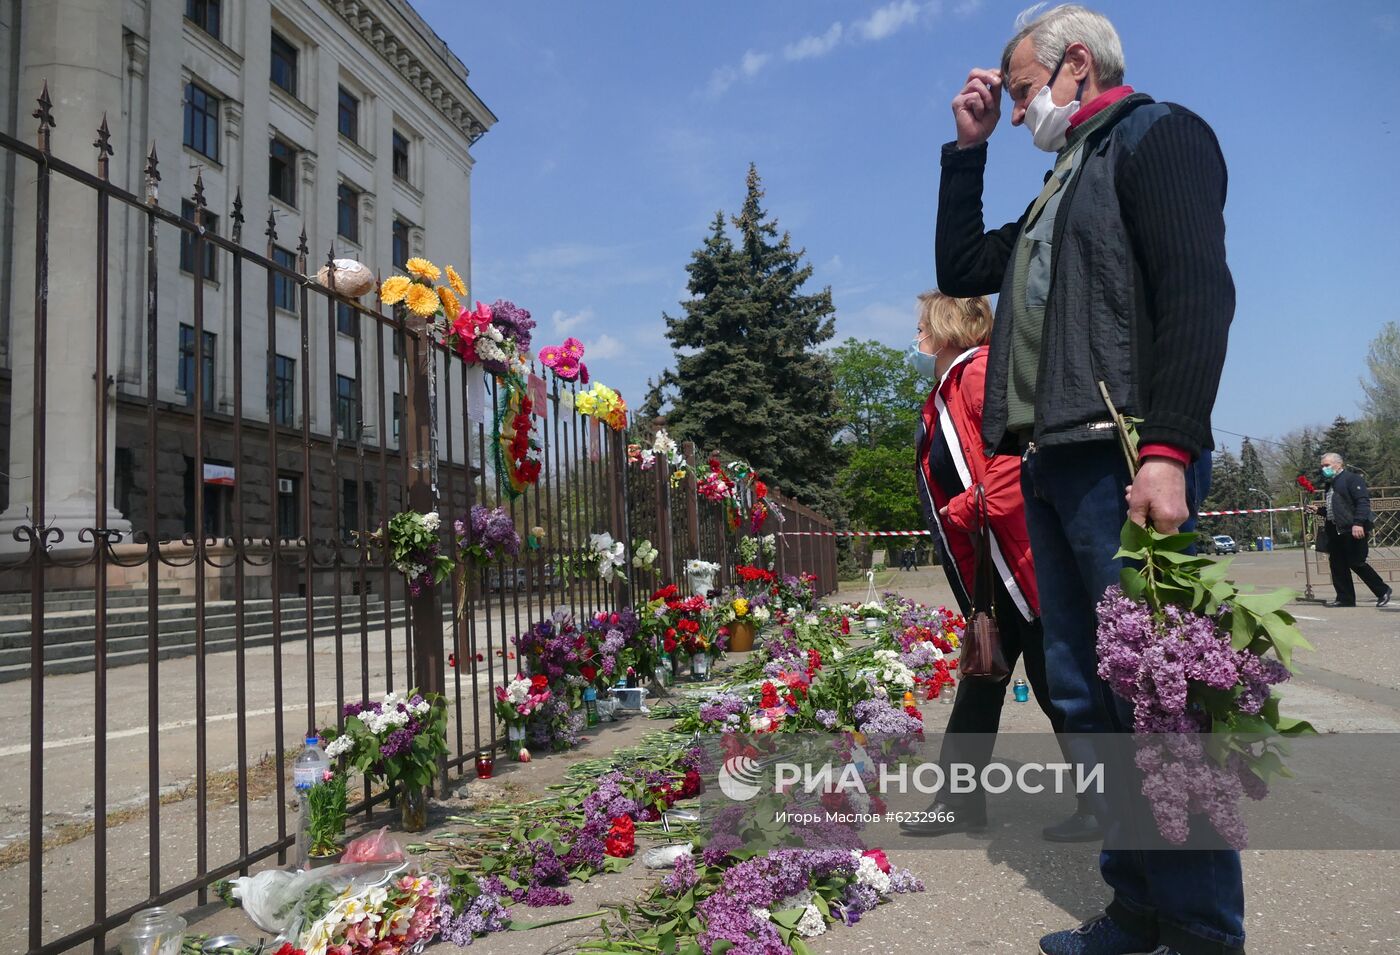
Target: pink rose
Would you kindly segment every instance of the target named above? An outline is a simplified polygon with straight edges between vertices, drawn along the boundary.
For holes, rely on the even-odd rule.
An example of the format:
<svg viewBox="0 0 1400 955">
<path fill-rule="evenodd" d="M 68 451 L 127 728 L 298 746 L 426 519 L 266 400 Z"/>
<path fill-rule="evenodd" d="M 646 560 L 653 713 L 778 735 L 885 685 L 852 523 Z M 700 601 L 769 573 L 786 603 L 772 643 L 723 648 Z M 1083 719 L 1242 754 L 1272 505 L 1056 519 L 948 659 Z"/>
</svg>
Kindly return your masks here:
<svg viewBox="0 0 1400 955">
<path fill-rule="evenodd" d="M 870 858 L 874 861 L 881 872 L 887 874 L 890 872 L 891 866 L 887 857 L 883 850 L 876 849 L 864 851 L 863 857 Z"/>
</svg>

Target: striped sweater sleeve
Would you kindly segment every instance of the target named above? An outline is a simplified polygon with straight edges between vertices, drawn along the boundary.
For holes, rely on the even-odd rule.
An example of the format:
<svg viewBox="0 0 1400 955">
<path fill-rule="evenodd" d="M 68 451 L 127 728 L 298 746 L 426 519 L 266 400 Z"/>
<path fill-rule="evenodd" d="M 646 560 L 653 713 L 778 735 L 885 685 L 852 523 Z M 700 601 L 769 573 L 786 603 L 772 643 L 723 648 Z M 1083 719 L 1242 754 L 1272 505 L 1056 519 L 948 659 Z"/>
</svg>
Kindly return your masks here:
<svg viewBox="0 0 1400 955">
<path fill-rule="evenodd" d="M 1213 132 L 1198 116 L 1178 107 L 1153 124 L 1119 168 L 1117 180 L 1122 211 L 1144 279 L 1149 324 L 1142 346 L 1150 350 L 1151 379 L 1146 384 L 1141 442 L 1172 445 L 1196 457 L 1212 446 L 1210 418 L 1224 363 L 1229 327 L 1235 307 L 1235 288 L 1226 260 L 1224 216 L 1227 176 L 1224 160 Z"/>
</svg>

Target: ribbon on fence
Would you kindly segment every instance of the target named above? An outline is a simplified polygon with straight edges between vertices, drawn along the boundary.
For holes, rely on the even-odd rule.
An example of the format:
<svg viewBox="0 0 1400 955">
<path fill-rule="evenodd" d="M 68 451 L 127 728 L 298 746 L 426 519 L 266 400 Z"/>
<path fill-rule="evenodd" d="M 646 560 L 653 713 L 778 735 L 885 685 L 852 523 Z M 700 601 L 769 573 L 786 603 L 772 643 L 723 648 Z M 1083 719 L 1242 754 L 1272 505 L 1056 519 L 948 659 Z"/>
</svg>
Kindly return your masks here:
<svg viewBox="0 0 1400 955">
<path fill-rule="evenodd" d="M 931 536 L 932 532 L 928 530 L 897 530 L 893 531 L 778 531 L 779 536 L 855 537 L 898 537 Z M 1200 511 L 1197 516 L 1206 517 L 1295 512 L 1303 511 L 1302 506 L 1289 506 L 1269 508 Z"/>
</svg>

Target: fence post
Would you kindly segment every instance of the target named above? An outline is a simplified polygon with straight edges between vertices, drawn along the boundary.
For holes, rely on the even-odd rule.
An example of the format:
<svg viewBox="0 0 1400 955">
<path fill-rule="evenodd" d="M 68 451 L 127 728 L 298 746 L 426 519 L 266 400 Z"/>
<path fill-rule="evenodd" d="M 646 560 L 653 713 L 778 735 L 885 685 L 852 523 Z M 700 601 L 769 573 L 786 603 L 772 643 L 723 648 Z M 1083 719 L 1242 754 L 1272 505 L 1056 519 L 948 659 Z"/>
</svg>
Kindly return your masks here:
<svg viewBox="0 0 1400 955">
<path fill-rule="evenodd" d="M 664 576 L 658 581 L 663 586 L 674 578 L 675 571 L 672 532 L 672 518 L 670 508 L 670 464 L 658 456 L 655 468 L 656 482 L 657 540 L 656 545 L 659 552 L 659 564 L 663 569 Z"/>
<path fill-rule="evenodd" d="M 407 345 L 411 352 L 407 365 L 407 438 L 405 451 L 409 464 L 408 507 L 420 513 L 432 511 L 436 505 L 434 446 L 431 430 L 433 396 L 430 387 L 430 373 L 433 360 L 433 345 L 425 319 L 408 311 L 407 318 L 409 331 Z M 442 617 L 438 587 L 427 587 L 416 597 L 409 595 L 414 671 L 417 687 L 421 693 L 445 693 L 445 669 Z"/>
<path fill-rule="evenodd" d="M 687 560 L 701 558 L 701 544 L 696 471 L 699 465 L 696 463 L 687 469 L 687 474 L 684 484 L 684 490 L 689 548 L 690 552 L 683 558 Z M 687 440 L 683 445 L 683 453 L 687 461 L 696 462 L 696 449 L 694 443 Z"/>
</svg>

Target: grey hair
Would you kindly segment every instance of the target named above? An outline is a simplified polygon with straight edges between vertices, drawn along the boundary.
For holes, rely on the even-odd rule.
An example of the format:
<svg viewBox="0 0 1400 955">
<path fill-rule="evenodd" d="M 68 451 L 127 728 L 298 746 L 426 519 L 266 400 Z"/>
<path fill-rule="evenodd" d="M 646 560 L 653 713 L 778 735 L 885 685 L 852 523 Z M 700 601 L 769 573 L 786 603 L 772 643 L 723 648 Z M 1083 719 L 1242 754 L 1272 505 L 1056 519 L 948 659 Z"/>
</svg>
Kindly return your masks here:
<svg viewBox="0 0 1400 955">
<path fill-rule="evenodd" d="M 1011 58 L 1018 45 L 1028 37 L 1032 38 L 1036 60 L 1048 69 L 1053 69 L 1073 43 L 1082 43 L 1092 55 L 1098 85 L 1105 89 L 1122 85 L 1125 65 L 1121 41 L 1112 23 L 1103 15 L 1076 4 L 1064 4 L 1045 10 L 1046 3 L 1038 3 L 1022 12 L 1016 19 L 1017 32 L 1005 47 L 1001 65 L 1004 80 L 1008 79 Z"/>
<path fill-rule="evenodd" d="M 1335 452 L 1326 452 L 1321 457 L 1322 462 L 1334 461 L 1339 465 L 1344 465 L 1344 460 L 1342 456 Z"/>
</svg>

